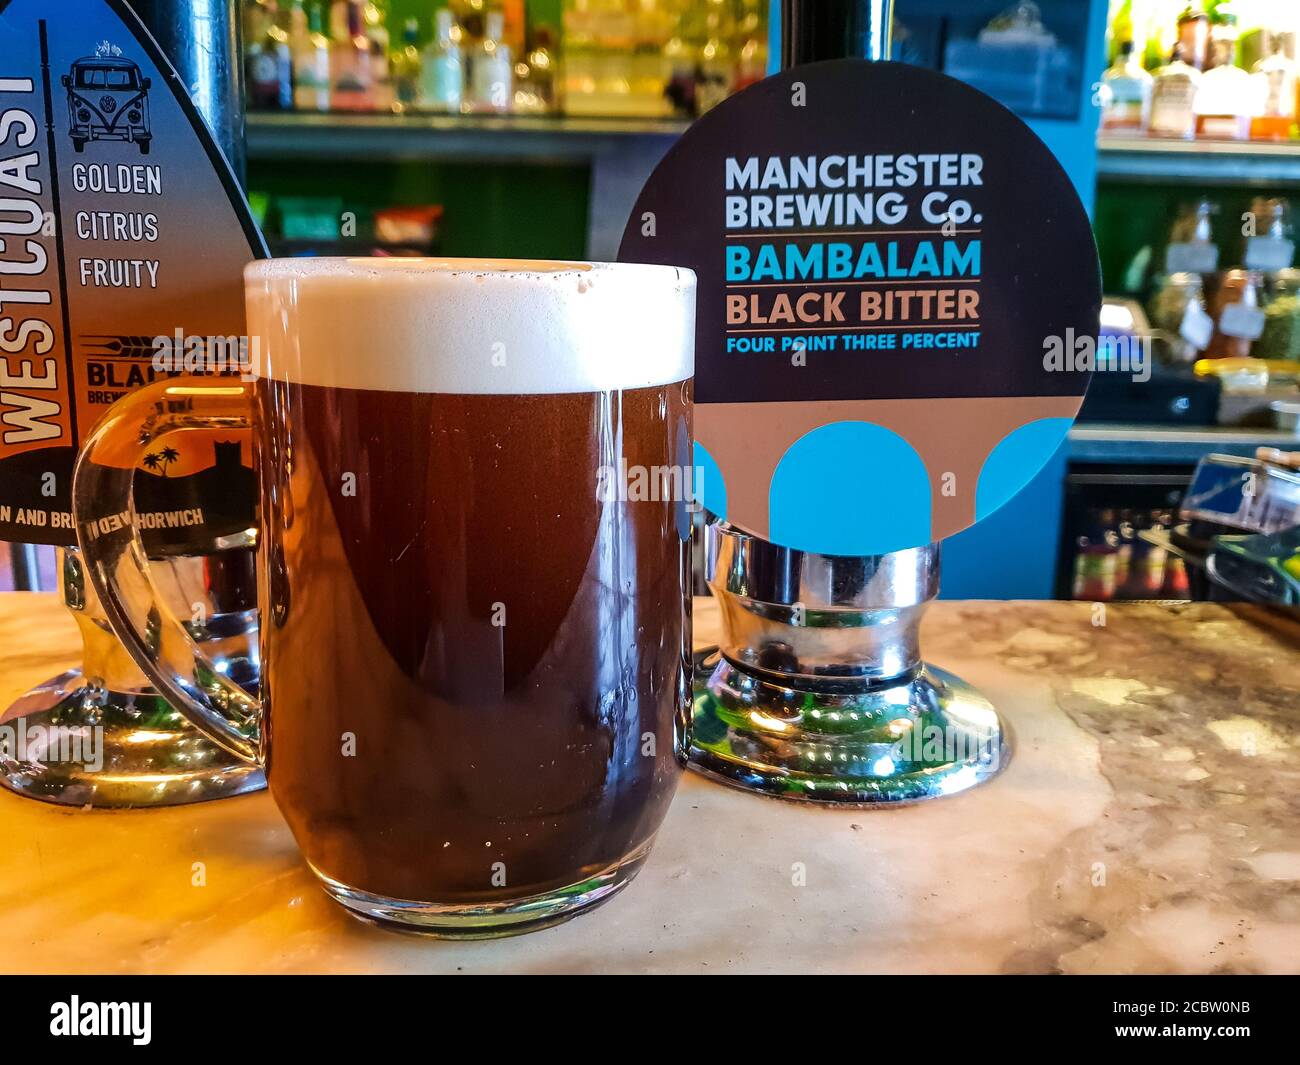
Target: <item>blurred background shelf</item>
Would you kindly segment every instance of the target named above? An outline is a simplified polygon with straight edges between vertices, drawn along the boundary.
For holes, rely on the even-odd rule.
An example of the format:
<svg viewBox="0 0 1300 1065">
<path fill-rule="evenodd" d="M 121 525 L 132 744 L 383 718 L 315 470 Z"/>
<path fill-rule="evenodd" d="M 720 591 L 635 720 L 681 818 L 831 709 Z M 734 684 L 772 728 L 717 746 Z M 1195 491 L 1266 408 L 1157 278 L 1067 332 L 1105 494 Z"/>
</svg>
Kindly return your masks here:
<svg viewBox="0 0 1300 1065">
<path fill-rule="evenodd" d="M 1250 456 L 1261 446 L 1293 451 L 1300 442 L 1295 433 L 1283 432 L 1265 428 L 1190 427 L 1132 424 L 1089 424 L 1079 423 L 1069 432 L 1069 458 L 1072 463 L 1091 464 L 1170 464 L 1192 465 L 1210 453 Z"/>
<path fill-rule="evenodd" d="M 588 163 L 609 151 L 625 151 L 634 141 L 655 142 L 662 152 L 690 126 L 686 121 L 553 116 L 428 115 L 253 113 L 247 117 L 248 153 L 254 159 L 308 158 L 389 162 L 440 160 L 473 162 Z M 1158 183 L 1187 181 L 1221 185 L 1300 184 L 1300 142 L 1279 144 L 1160 140 L 1101 137 L 1098 141 L 1098 176 L 1103 179 Z"/>
<path fill-rule="evenodd" d="M 661 153 L 690 125 L 685 121 L 545 116 L 252 113 L 247 117 L 247 148 L 250 159 L 323 159 L 386 162 L 433 160 L 468 162 L 590 163 L 610 152 L 624 152 L 638 143 L 656 146 Z"/>
<path fill-rule="evenodd" d="M 1195 182 L 1208 185 L 1256 186 L 1261 184 L 1280 185 L 1300 185 L 1300 143 L 1279 143 L 1186 141 L 1133 138 L 1101 137 L 1099 141 L 1098 171 L 1100 179 L 1146 183 Z"/>
<path fill-rule="evenodd" d="M 440 202 L 448 205 L 452 222 L 445 254 L 503 254 L 518 257 L 615 259 L 624 225 L 638 193 L 655 166 L 690 123 L 675 120 L 506 115 L 443 115 L 255 113 L 247 115 L 246 137 L 252 187 L 364 195 L 381 193 L 393 202 Z M 572 227 L 574 211 L 580 220 L 578 242 L 569 244 L 561 234 Z M 461 240 L 467 223 L 474 227 L 473 235 Z M 312 162 L 335 165 L 312 172 Z"/>
</svg>

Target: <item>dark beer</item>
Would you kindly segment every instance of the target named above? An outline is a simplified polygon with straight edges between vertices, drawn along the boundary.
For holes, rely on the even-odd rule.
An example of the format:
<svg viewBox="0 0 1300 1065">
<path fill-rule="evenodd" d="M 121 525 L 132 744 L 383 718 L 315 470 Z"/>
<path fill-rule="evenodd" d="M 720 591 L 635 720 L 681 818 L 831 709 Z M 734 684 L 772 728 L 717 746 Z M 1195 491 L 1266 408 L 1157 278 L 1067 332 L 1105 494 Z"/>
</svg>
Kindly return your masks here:
<svg viewBox="0 0 1300 1065">
<path fill-rule="evenodd" d="M 693 279 L 668 267 L 393 262 L 254 263 L 248 274 L 250 329 L 264 346 L 257 435 L 262 449 L 262 633 L 268 774 L 273 794 L 308 860 L 338 899 L 371 916 L 401 919 L 402 900 L 419 916 L 500 907 L 561 892 L 600 894 L 621 885 L 646 854 L 678 782 L 689 706 L 689 504 L 658 472 L 689 469 Z M 628 470 L 651 471 L 652 497 L 617 485 Z"/>
</svg>

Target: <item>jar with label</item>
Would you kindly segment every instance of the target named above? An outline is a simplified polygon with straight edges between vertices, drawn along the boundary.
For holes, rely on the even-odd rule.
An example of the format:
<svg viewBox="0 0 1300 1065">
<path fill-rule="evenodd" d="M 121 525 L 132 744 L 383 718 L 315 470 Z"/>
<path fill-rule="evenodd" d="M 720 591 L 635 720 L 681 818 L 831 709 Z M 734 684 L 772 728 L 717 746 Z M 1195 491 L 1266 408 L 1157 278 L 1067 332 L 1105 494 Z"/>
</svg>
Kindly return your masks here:
<svg viewBox="0 0 1300 1065">
<path fill-rule="evenodd" d="M 1172 227 L 1168 244 L 1165 251 L 1165 273 L 1170 276 L 1177 273 L 1212 274 L 1217 272 L 1219 264 L 1219 248 L 1213 241 L 1212 218 L 1216 208 L 1207 198 L 1194 203 L 1181 205 L 1179 214 Z"/>
<path fill-rule="evenodd" d="M 1203 76 L 1200 68 L 1186 61 L 1185 53 L 1181 45 L 1176 48 L 1173 61 L 1158 70 L 1154 76 L 1149 117 L 1149 134 L 1153 136 L 1192 139 L 1196 135 L 1197 119 L 1195 104 Z"/>
<path fill-rule="evenodd" d="M 1250 358 L 1255 343 L 1263 333 L 1265 318 L 1260 299 L 1261 279 L 1257 273 L 1244 270 L 1231 270 L 1225 274 L 1215 298 L 1213 312 L 1217 326 L 1205 355 L 1210 358 Z"/>
<path fill-rule="evenodd" d="M 1265 318 L 1264 330 L 1254 349 L 1256 357 L 1267 359 L 1300 361 L 1300 270 L 1291 268 L 1280 271 L 1275 277 L 1272 292 L 1266 302 L 1264 310 Z"/>
<path fill-rule="evenodd" d="M 1279 271 L 1291 268 L 1294 262 L 1295 250 L 1289 202 L 1279 198 L 1255 197 L 1244 221 L 1243 263 L 1247 269 L 1262 272 L 1269 279 Z"/>
<path fill-rule="evenodd" d="M 1166 344 L 1167 359 L 1171 365 L 1187 365 L 1193 363 L 1210 341 L 1216 324 L 1205 308 L 1202 279 L 1198 273 L 1173 273 L 1166 278 L 1163 285 L 1154 295 L 1149 308 L 1152 325 L 1161 335 Z"/>
</svg>

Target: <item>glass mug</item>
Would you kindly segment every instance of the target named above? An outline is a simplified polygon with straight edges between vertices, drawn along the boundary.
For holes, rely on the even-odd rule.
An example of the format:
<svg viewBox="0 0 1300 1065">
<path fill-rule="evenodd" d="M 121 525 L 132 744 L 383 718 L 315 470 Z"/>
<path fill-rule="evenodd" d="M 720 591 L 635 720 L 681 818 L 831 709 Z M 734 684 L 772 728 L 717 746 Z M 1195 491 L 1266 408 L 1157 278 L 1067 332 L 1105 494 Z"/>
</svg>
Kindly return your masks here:
<svg viewBox="0 0 1300 1065">
<path fill-rule="evenodd" d="M 478 937 L 517 933 L 561 921 L 610 897 L 635 875 L 667 810 L 686 757 L 690 694 L 690 513 L 684 498 L 617 490 L 630 470 L 690 469 L 695 280 L 691 271 L 649 265 L 395 259 L 261 260 L 244 271 L 249 335 L 260 347 L 258 371 L 245 379 L 193 377 L 158 382 L 118 402 L 94 430 L 75 469 L 74 512 L 86 563 L 117 634 L 147 675 L 196 727 L 244 759 L 265 766 L 270 789 L 309 864 L 331 897 L 363 917 L 435 934 Z M 169 434 L 252 427 L 261 487 L 258 529 L 261 689 L 250 693 L 215 671 L 158 593 L 132 522 L 114 519 L 130 512 L 134 467 Z"/>
</svg>

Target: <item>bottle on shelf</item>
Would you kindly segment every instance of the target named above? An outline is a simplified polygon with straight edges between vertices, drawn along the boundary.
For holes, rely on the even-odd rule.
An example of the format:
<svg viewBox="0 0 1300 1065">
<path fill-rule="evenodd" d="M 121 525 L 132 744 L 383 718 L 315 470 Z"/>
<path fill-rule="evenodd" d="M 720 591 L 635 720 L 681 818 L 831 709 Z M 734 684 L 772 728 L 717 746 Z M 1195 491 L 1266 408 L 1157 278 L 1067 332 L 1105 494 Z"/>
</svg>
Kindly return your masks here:
<svg viewBox="0 0 1300 1065">
<path fill-rule="evenodd" d="M 697 110 L 697 81 L 699 66 L 699 49 L 690 32 L 691 27 L 688 19 L 684 14 L 679 20 L 675 31 L 665 45 L 664 54 L 667 66 L 665 93 L 673 114 L 682 117 L 693 117 Z"/>
<path fill-rule="evenodd" d="M 1245 140 L 1249 138 L 1252 120 L 1258 109 L 1255 96 L 1257 82 L 1236 63 L 1238 40 L 1236 16 L 1222 12 L 1220 23 L 1214 27 L 1210 43 L 1209 64 L 1199 87 L 1195 103 L 1197 137 L 1224 140 Z"/>
<path fill-rule="evenodd" d="M 515 66 L 515 86 L 513 108 L 517 112 L 539 114 L 552 113 L 558 110 L 558 70 L 553 32 L 549 27 L 539 26 L 534 34 L 534 46 Z"/>
<path fill-rule="evenodd" d="M 1216 328 L 1210 344 L 1205 353 L 1207 358 L 1245 358 L 1250 357 L 1254 343 L 1264 333 L 1265 317 L 1261 304 L 1262 278 L 1256 272 L 1244 270 L 1230 270 L 1224 276 L 1214 301 Z"/>
<path fill-rule="evenodd" d="M 1255 347 L 1254 353 L 1258 358 L 1284 360 L 1300 362 L 1300 272 L 1292 268 L 1279 271 L 1273 278 L 1273 289 L 1266 302 L 1265 311 L 1266 320 L 1264 332 Z"/>
<path fill-rule="evenodd" d="M 1252 76 L 1256 83 L 1255 93 L 1261 109 L 1252 120 L 1250 130 L 1251 140 L 1283 141 L 1290 139 L 1297 122 L 1297 109 L 1300 104 L 1300 68 L 1288 55 L 1288 35 L 1277 33 L 1271 35 L 1268 56 L 1257 63 Z"/>
<path fill-rule="evenodd" d="M 309 20 L 304 0 L 288 0 L 288 14 L 286 26 L 292 52 L 294 41 L 309 30 Z"/>
<path fill-rule="evenodd" d="M 1114 64 L 1102 75 L 1102 130 L 1111 135 L 1141 135 L 1149 126 L 1154 79 L 1143 67 L 1132 40 L 1121 41 Z"/>
<path fill-rule="evenodd" d="M 1166 277 L 1152 299 L 1149 311 L 1151 321 L 1164 343 L 1162 353 L 1168 364 L 1175 366 L 1191 366 L 1210 342 L 1214 328 L 1214 320 L 1206 310 L 1202 278 L 1198 273 L 1175 273 Z"/>
<path fill-rule="evenodd" d="M 466 72 L 459 41 L 459 29 L 449 8 L 444 7 L 437 10 L 434 23 L 434 35 L 423 53 L 420 87 L 420 105 L 422 109 L 437 113 L 460 113 Z"/>
<path fill-rule="evenodd" d="M 244 0 L 241 11 L 242 35 L 245 51 L 255 43 L 260 42 L 266 31 L 268 22 L 271 21 L 267 6 L 267 0 Z"/>
<path fill-rule="evenodd" d="M 509 48 L 503 41 L 504 17 L 502 12 L 494 10 L 488 12 L 484 20 L 484 33 L 469 57 L 469 86 L 462 109 L 475 113 L 507 113 L 510 109 L 513 93 L 513 66 Z"/>
<path fill-rule="evenodd" d="M 733 91 L 738 92 L 766 77 L 768 59 L 767 36 L 761 11 L 762 0 L 742 0 L 741 15 L 736 28 L 736 67 Z"/>
<path fill-rule="evenodd" d="M 328 37 L 333 41 L 339 41 L 348 35 L 349 29 L 349 10 L 352 5 L 352 0 L 329 0 L 328 5 Z"/>
<path fill-rule="evenodd" d="M 494 0 L 493 6 L 501 8 L 503 19 L 503 32 L 500 39 L 506 44 L 513 58 L 525 55 L 527 45 L 527 19 L 525 13 L 525 0 Z M 659 0 L 648 0 L 652 5 Z"/>
<path fill-rule="evenodd" d="M 1260 272 L 1270 284 L 1279 272 L 1290 269 L 1294 264 L 1295 246 L 1290 216 L 1290 205 L 1286 200 L 1259 195 L 1253 199 L 1246 221 L 1245 242 L 1242 260 L 1248 270 Z"/>
<path fill-rule="evenodd" d="M 330 108 L 330 42 L 324 33 L 324 20 L 321 8 L 317 4 L 304 12 L 303 0 L 295 0 L 291 21 L 290 42 L 293 66 L 294 106 L 296 110 L 308 112 L 327 112 Z"/>
<path fill-rule="evenodd" d="M 282 18 L 275 0 L 265 0 L 257 5 L 261 10 L 254 15 L 253 22 L 261 36 L 250 40 L 245 50 L 245 67 L 249 109 L 280 111 L 292 110 L 294 104 L 292 62 L 286 18 Z"/>
<path fill-rule="evenodd" d="M 729 40 L 730 32 L 725 7 L 716 0 L 709 0 L 709 7 L 706 18 L 706 38 L 700 54 L 696 91 L 697 113 L 702 115 L 726 99 L 733 91 L 735 69 Z"/>
<path fill-rule="evenodd" d="M 1197 124 L 1196 101 L 1202 78 L 1201 68 L 1184 60 L 1184 44 L 1180 41 L 1176 46 L 1173 60 L 1154 74 L 1148 131 L 1153 136 L 1186 139 L 1195 138 Z"/>
<path fill-rule="evenodd" d="M 390 38 L 387 28 L 386 2 L 379 0 L 367 0 L 362 7 L 364 32 L 371 54 L 372 108 L 379 111 L 395 110 L 395 94 L 389 62 Z"/>
<path fill-rule="evenodd" d="M 362 13 L 365 35 L 371 43 L 372 54 L 380 54 L 387 58 L 390 48 L 390 37 L 387 25 L 387 0 L 363 0 Z"/>
<path fill-rule="evenodd" d="M 1185 273 L 1208 275 L 1218 272 L 1220 252 L 1213 235 L 1213 218 L 1217 208 L 1208 198 L 1180 205 L 1177 216 L 1171 228 L 1164 258 L 1164 271 L 1166 275 Z"/>
<path fill-rule="evenodd" d="M 1202 3 L 1198 0 L 1189 4 L 1179 17 L 1177 23 L 1177 42 L 1171 60 L 1180 58 L 1189 65 L 1203 71 L 1208 67 L 1211 32 L 1211 24 L 1209 16 Z"/>
<path fill-rule="evenodd" d="M 370 42 L 365 33 L 361 0 L 348 0 L 346 14 L 346 33 L 334 39 L 331 60 L 333 79 L 331 100 L 334 109 L 350 111 L 369 111 L 375 108 L 374 74 Z"/>
<path fill-rule="evenodd" d="M 419 105 L 422 73 L 422 56 L 417 44 L 419 36 L 419 21 L 411 17 L 404 24 L 401 47 L 394 52 L 390 63 L 395 96 L 395 110 L 403 112 L 414 110 Z"/>
</svg>

